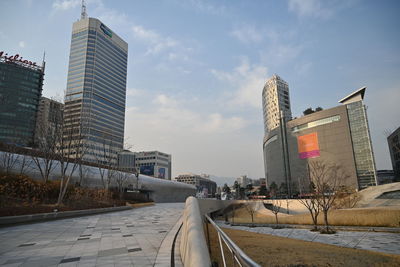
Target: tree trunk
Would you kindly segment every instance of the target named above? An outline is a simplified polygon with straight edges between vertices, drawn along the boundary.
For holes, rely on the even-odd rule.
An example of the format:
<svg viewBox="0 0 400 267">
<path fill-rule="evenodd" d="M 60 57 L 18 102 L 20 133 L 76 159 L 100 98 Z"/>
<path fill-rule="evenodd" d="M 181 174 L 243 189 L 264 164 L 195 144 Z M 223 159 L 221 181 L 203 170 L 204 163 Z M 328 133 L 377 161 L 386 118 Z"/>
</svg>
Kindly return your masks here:
<svg viewBox="0 0 400 267">
<path fill-rule="evenodd" d="M 276 213 L 275 212 L 276 224 L 280 224 L 278 222 L 278 214 Z"/>
<path fill-rule="evenodd" d="M 324 221 L 325 223 L 326 231 L 329 232 L 329 228 L 328 217 L 328 210 L 323 210 L 324 214 Z"/>
<path fill-rule="evenodd" d="M 318 216 L 317 214 L 312 215 L 314 214 L 310 215 L 312 216 L 312 218 L 314 226 L 314 230 L 317 230 L 318 228 L 317 226 L 318 222 L 318 218 L 317 220 Z"/>
</svg>

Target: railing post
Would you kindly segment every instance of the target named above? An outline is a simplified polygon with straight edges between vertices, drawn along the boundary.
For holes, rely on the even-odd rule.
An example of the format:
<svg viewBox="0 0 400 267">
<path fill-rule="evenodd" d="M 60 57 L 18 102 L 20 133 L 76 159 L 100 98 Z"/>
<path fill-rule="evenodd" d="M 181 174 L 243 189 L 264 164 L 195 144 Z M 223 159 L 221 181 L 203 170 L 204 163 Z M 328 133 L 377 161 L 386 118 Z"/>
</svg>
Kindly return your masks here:
<svg viewBox="0 0 400 267">
<path fill-rule="evenodd" d="M 223 261 L 224 267 L 226 267 L 225 254 L 224 256 L 223 246 L 221 240 L 220 234 L 221 233 L 217 232 L 219 241 L 220 249 L 221 249 L 221 253 Z"/>
</svg>

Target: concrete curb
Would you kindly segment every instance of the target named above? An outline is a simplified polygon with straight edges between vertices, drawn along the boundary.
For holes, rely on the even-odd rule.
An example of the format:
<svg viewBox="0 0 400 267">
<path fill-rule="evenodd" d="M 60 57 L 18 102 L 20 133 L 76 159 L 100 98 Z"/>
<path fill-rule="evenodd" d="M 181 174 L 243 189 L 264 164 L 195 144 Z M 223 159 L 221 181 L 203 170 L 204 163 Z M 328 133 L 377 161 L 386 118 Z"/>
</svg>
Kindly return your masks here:
<svg viewBox="0 0 400 267">
<path fill-rule="evenodd" d="M 14 225 L 12 224 L 30 223 L 44 221 L 61 219 L 73 217 L 90 215 L 109 212 L 120 211 L 132 209 L 132 207 L 128 206 L 121 206 L 119 207 L 112 207 L 108 208 L 92 209 L 72 211 L 57 212 L 49 213 L 43 213 L 27 215 L 14 216 L 10 216 L 0 217 L 0 227 Z"/>
<path fill-rule="evenodd" d="M 331 228 L 335 230 L 344 231 L 359 231 L 364 232 L 366 231 L 379 232 L 400 233 L 400 228 L 386 227 L 361 226 L 344 226 L 330 225 Z M 230 223 L 228 224 L 232 226 L 261 227 L 269 227 L 273 228 L 274 227 L 279 226 L 283 228 L 306 229 L 312 229 L 314 225 L 288 224 L 267 224 L 253 223 L 255 224 L 249 223 Z M 318 225 L 319 228 L 323 228 L 325 226 L 323 225 Z M 220 220 L 217 222 L 225 222 L 221 220 Z"/>
</svg>

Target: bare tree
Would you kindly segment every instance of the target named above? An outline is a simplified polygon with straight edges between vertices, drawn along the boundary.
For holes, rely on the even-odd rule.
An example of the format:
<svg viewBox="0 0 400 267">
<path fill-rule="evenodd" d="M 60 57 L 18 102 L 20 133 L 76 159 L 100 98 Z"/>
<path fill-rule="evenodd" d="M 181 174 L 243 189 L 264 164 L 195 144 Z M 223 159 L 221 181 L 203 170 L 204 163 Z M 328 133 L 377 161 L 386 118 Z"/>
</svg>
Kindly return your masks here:
<svg viewBox="0 0 400 267">
<path fill-rule="evenodd" d="M 16 164 L 20 155 L 13 153 L 12 149 L 9 149 L 12 151 L 6 151 L 0 152 L 0 170 L 6 173 L 7 174 L 11 173 L 15 167 Z"/>
<path fill-rule="evenodd" d="M 276 221 L 276 224 L 279 224 L 278 217 L 278 213 L 279 213 L 281 208 L 281 204 L 282 204 L 280 199 L 278 199 L 274 198 L 273 200 L 272 198 L 272 204 L 271 211 L 274 213 Z"/>
<path fill-rule="evenodd" d="M 32 167 L 33 160 L 29 157 L 24 155 L 21 155 L 19 161 L 19 173 L 20 175 L 25 174 L 25 172 L 27 169 Z"/>
<path fill-rule="evenodd" d="M 310 193 L 307 194 L 307 198 L 299 198 L 298 200 L 301 204 L 305 206 L 309 212 L 313 222 L 314 227 L 313 229 L 314 231 L 318 230 L 318 217 L 320 213 L 320 207 L 317 200 L 317 195 L 315 191 L 315 187 L 312 182 L 310 185 Z"/>
<path fill-rule="evenodd" d="M 99 153 L 95 153 L 94 157 L 95 156 L 98 167 L 101 180 L 104 189 L 108 189 L 115 175 L 115 171 L 117 167 L 116 164 L 115 154 L 112 150 L 113 145 L 112 136 L 110 135 L 104 135 L 102 139 L 101 149 Z"/>
<path fill-rule="evenodd" d="M 323 213 L 324 217 L 325 229 L 326 234 L 334 232 L 329 228 L 328 215 L 329 210 L 331 209 L 338 195 L 337 193 L 340 188 L 348 177 L 341 167 L 335 164 L 330 165 L 322 161 L 313 161 L 310 165 L 309 171 L 310 173 L 310 177 L 315 186 L 315 192 L 318 205 Z"/>
<path fill-rule="evenodd" d="M 246 211 L 248 212 L 251 217 L 252 222 L 252 226 L 254 226 L 254 215 L 256 214 L 257 210 L 257 208 L 255 204 L 257 204 L 253 201 L 248 201 L 245 206 Z"/>
<path fill-rule="evenodd" d="M 335 193 L 337 194 L 337 198 L 334 204 L 333 208 L 337 209 L 346 208 L 354 208 L 361 199 L 361 195 L 354 189 L 350 188 L 346 186 L 343 186 L 339 188 L 339 190 Z"/>
<path fill-rule="evenodd" d="M 62 126 L 64 117 L 62 107 L 58 108 L 51 108 L 48 114 L 42 114 L 44 117 L 38 116 L 36 125 L 35 134 L 35 146 L 37 150 L 32 152 L 31 157 L 32 161 L 37 169 L 38 169 L 44 182 L 48 181 L 51 174 L 56 167 L 58 163 L 56 160 L 58 151 L 58 146 L 61 141 L 62 137 Z"/>
<path fill-rule="evenodd" d="M 87 145 L 85 136 L 88 129 L 86 125 L 80 121 L 77 124 L 72 121 L 66 121 L 62 126 L 62 137 L 59 144 L 58 150 L 58 159 L 60 164 L 61 174 L 60 188 L 58 200 L 56 205 L 61 205 L 65 196 L 72 177 L 74 173 L 77 168 L 82 165 L 82 161 L 87 151 Z"/>
<path fill-rule="evenodd" d="M 115 180 L 119 194 L 119 197 L 121 201 L 123 196 L 124 190 L 125 188 L 129 179 L 130 175 L 130 174 L 125 172 L 119 171 L 117 171 L 115 175 Z"/>
</svg>

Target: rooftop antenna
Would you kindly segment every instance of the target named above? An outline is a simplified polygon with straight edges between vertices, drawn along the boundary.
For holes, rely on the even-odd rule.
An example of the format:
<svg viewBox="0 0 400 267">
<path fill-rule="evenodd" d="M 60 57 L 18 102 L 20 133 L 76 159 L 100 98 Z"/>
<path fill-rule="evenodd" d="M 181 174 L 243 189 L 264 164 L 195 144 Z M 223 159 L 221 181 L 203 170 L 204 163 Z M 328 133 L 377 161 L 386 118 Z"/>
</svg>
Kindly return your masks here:
<svg viewBox="0 0 400 267">
<path fill-rule="evenodd" d="M 43 69 L 44 71 L 45 65 L 45 54 L 46 54 L 44 49 L 42 64 Z"/>
<path fill-rule="evenodd" d="M 82 0 L 81 15 L 81 20 L 84 19 L 88 18 L 87 17 L 86 8 L 85 2 L 86 1 Z"/>
</svg>

